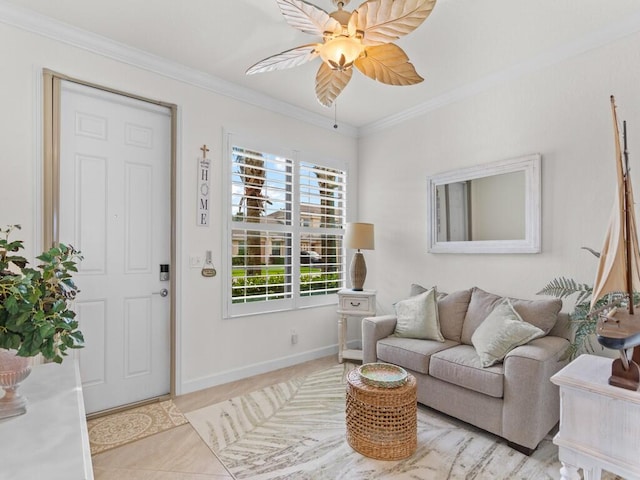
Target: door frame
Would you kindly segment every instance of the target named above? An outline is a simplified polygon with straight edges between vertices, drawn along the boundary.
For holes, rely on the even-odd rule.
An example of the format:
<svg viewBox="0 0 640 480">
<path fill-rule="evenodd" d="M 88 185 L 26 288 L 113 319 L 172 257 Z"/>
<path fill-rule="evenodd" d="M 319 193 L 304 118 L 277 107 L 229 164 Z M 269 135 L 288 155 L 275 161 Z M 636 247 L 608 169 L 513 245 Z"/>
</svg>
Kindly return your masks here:
<svg viewBox="0 0 640 480">
<path fill-rule="evenodd" d="M 64 80 L 108 92 L 165 107 L 170 110 L 171 131 L 170 162 L 170 259 L 172 272 L 169 285 L 170 313 L 170 387 L 169 398 L 176 398 L 176 317 L 177 305 L 176 290 L 178 283 L 177 253 L 177 221 L 176 217 L 177 205 L 176 185 L 177 174 L 177 105 L 148 98 L 106 87 L 58 73 L 45 68 L 42 72 L 43 90 L 43 165 L 42 205 L 43 211 L 43 245 L 47 248 L 59 243 L 59 221 L 60 175 L 60 124 L 61 82 Z M 158 398 L 152 398 L 135 404 L 144 404 L 166 399 L 166 395 Z M 131 407 L 126 405 L 98 413 L 101 415 Z"/>
</svg>

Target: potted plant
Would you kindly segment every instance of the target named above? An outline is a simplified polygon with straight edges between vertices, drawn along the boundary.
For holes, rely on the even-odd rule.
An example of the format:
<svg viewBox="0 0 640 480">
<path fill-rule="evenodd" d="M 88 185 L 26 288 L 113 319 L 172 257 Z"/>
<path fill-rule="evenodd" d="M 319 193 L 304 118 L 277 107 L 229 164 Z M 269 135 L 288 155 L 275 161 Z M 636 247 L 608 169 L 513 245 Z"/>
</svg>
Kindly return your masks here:
<svg viewBox="0 0 640 480">
<path fill-rule="evenodd" d="M 70 308 L 70 301 L 74 299 L 78 290 L 72 279 L 72 272 L 77 272 L 76 263 L 83 258 L 73 247 L 61 244 L 46 251 L 36 258 L 41 262 L 36 268 L 31 268 L 21 252 L 24 248 L 22 241 L 8 239 L 14 230 L 20 229 L 20 225 L 12 225 L 0 230 L 0 384 L 7 393 L 0 400 L 0 418 L 25 412 L 24 402 L 15 391 L 18 385 L 30 372 L 30 358 L 41 353 L 46 359 L 61 363 L 69 348 L 82 348 L 84 340 L 74 313 Z"/>
<path fill-rule="evenodd" d="M 604 315 L 614 307 L 626 307 L 628 302 L 628 295 L 622 292 L 608 294 L 597 300 L 591 309 L 591 300 L 593 287 L 587 284 L 578 282 L 572 279 L 564 277 L 558 277 L 549 282 L 538 294 L 555 296 L 562 299 L 575 296 L 574 310 L 569 314 L 571 324 L 573 328 L 574 339 L 563 358 L 573 359 L 582 353 L 595 353 L 593 341 L 599 316 Z M 599 258 L 601 254 L 588 247 L 581 247 Z M 634 292 L 634 299 L 636 305 L 640 300 L 640 293 Z M 604 347 L 598 345 L 603 352 Z"/>
</svg>

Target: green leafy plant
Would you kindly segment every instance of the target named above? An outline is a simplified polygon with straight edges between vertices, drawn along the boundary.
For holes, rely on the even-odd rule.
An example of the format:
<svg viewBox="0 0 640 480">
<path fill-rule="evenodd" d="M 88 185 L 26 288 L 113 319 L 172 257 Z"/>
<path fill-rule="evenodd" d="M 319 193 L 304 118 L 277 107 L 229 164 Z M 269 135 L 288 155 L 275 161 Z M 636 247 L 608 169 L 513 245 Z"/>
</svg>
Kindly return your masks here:
<svg viewBox="0 0 640 480">
<path fill-rule="evenodd" d="M 563 299 L 574 296 L 575 302 L 573 311 L 569 314 L 572 327 L 574 331 L 574 340 L 563 357 L 572 359 L 584 352 L 591 353 L 595 351 L 590 340 L 595 333 L 599 316 L 606 313 L 614 307 L 621 306 L 626 307 L 628 302 L 628 295 L 621 292 L 608 294 L 599 299 L 591 311 L 591 299 L 593 287 L 584 283 L 580 283 L 566 277 L 559 277 L 548 283 L 538 294 L 543 295 L 549 295 Z M 640 295 L 636 292 L 633 299 L 637 303 L 640 299 Z"/>
<path fill-rule="evenodd" d="M 4 229 L 0 229 L 0 348 L 13 349 L 17 350 L 17 355 L 29 357 L 40 353 L 46 358 L 61 364 L 68 348 L 82 348 L 84 340 L 74 313 L 70 308 L 70 303 L 79 291 L 72 279 L 72 272 L 77 272 L 76 263 L 83 258 L 80 253 L 71 246 L 61 244 L 48 250 L 36 258 L 41 262 L 36 268 L 29 267 L 27 260 L 20 254 L 24 247 L 22 240 L 9 240 L 10 235 L 15 229 L 20 229 L 20 225 L 11 225 Z"/>
</svg>

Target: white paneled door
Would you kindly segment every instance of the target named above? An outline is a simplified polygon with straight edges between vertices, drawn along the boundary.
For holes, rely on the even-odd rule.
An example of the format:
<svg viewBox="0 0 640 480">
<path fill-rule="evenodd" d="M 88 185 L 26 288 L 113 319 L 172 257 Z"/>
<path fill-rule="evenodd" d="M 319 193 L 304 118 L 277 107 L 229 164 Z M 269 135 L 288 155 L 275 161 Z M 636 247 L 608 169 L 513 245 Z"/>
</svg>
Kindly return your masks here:
<svg viewBox="0 0 640 480">
<path fill-rule="evenodd" d="M 169 108 L 66 81 L 62 81 L 60 116 L 60 165 L 59 242 L 73 244 L 84 256 L 76 279 L 81 291 L 76 302 L 76 310 L 86 346 L 79 353 L 84 395 L 87 412 L 92 413 L 164 395 L 170 392 L 170 281 L 160 279 L 160 266 L 170 263 L 171 207 L 170 183 L 171 147 L 171 112 Z"/>
</svg>

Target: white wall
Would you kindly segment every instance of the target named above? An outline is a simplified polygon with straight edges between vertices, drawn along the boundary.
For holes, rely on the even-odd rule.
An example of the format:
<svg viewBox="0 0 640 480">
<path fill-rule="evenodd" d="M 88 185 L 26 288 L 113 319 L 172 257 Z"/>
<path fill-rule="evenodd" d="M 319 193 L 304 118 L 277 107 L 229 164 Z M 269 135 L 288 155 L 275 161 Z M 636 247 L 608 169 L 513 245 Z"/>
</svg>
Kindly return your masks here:
<svg viewBox="0 0 640 480">
<path fill-rule="evenodd" d="M 376 251 L 367 253 L 368 287 L 377 289 L 382 310 L 391 311 L 391 303 L 407 295 L 412 281 L 448 291 L 477 286 L 495 293 L 531 299 L 552 278 L 563 275 L 591 284 L 595 276 L 596 258 L 579 247 L 586 246 L 600 250 L 613 200 L 615 185 L 614 145 L 609 100 L 611 93 L 617 97 L 619 118 L 628 120 L 631 166 L 640 165 L 640 35 L 634 34 L 613 43 L 492 88 L 386 130 L 359 139 L 359 214 L 376 225 Z M 426 177 L 441 172 L 533 153 L 542 153 L 542 254 L 495 255 L 431 254 L 427 252 L 426 220 L 427 216 Z M 639 192 L 640 168 L 636 168 L 632 178 Z"/>
<path fill-rule="evenodd" d="M 41 147 L 38 133 L 41 126 L 41 70 L 45 68 L 89 82 L 154 99 L 177 104 L 179 109 L 178 154 L 179 225 L 178 240 L 179 273 L 178 391 L 183 393 L 337 351 L 337 318 L 335 306 L 233 319 L 222 319 L 222 253 L 224 249 L 221 226 L 224 220 L 221 170 L 223 129 L 248 136 L 257 135 L 297 150 L 346 162 L 351 176 L 357 176 L 357 143 L 355 139 L 250 105 L 138 68 L 28 32 L 0 24 L 1 61 L 0 118 L 0 225 L 19 223 L 24 227 L 20 237 L 26 240 L 29 256 L 41 247 L 41 190 L 39 172 L 41 161 Z M 195 227 L 196 160 L 204 143 L 211 149 L 214 198 L 210 228 Z M 202 277 L 199 270 L 188 268 L 188 254 L 204 255 L 205 250 L 213 250 L 213 262 L 221 274 L 211 279 Z M 298 345 L 290 345 L 290 329 L 296 329 L 299 339 Z"/>
</svg>

